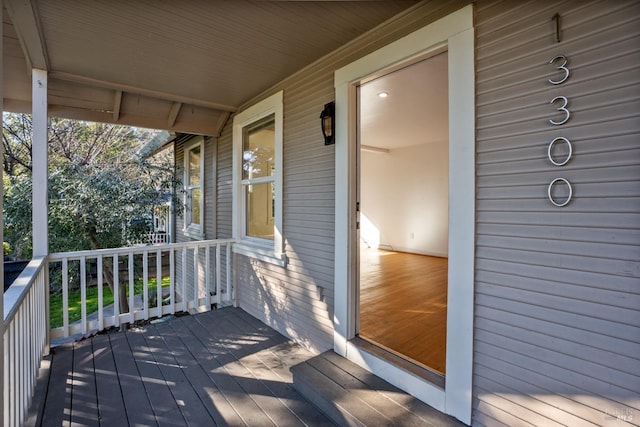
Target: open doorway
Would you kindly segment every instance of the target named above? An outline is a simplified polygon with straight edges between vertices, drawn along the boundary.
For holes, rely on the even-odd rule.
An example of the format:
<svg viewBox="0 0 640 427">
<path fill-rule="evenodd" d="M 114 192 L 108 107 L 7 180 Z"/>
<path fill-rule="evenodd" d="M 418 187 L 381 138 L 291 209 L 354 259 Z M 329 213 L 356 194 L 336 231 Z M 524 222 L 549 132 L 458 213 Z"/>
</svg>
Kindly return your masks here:
<svg viewBox="0 0 640 427">
<path fill-rule="evenodd" d="M 358 85 L 358 161 L 359 242 L 358 267 L 359 291 L 358 305 L 360 337 L 398 355 L 444 375 L 446 366 L 449 215 L 449 157 L 448 54 L 443 52 Z"/>
</svg>

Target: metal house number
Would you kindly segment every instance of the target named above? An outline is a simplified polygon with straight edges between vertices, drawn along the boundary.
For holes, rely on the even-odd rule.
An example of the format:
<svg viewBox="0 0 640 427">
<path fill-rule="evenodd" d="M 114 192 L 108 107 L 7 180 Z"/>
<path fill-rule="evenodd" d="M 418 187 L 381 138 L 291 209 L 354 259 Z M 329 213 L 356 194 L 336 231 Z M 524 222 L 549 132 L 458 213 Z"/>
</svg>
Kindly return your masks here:
<svg viewBox="0 0 640 427">
<path fill-rule="evenodd" d="M 549 160 L 554 166 L 561 167 L 567 164 L 571 158 L 573 151 L 571 142 L 566 137 L 557 137 L 550 142 L 547 151 L 547 155 Z M 570 202 L 573 194 L 573 190 L 569 181 L 564 178 L 556 178 L 548 185 L 547 192 L 548 198 L 553 205 L 557 207 L 564 207 Z M 560 75 L 556 78 L 549 78 L 547 81 L 553 85 L 559 85 L 564 83 L 570 77 L 570 71 L 567 66 L 568 60 L 565 55 L 557 55 L 550 60 L 548 64 L 555 65 Z M 557 120 L 549 119 L 550 123 L 555 126 L 561 126 L 569 121 L 571 114 L 567 107 L 569 103 L 568 99 L 564 96 L 556 96 L 549 103 L 557 105 L 556 111 L 560 111 L 561 115 Z M 565 200 L 557 200 L 552 193 L 552 189 L 557 185 L 563 185 L 567 187 L 568 195 Z M 553 154 L 553 149 L 558 144 L 566 144 L 568 152 L 563 159 L 556 159 Z"/>
<path fill-rule="evenodd" d="M 563 83 L 568 79 L 570 74 L 570 70 L 566 66 L 568 61 L 565 55 L 557 55 L 549 61 L 549 64 L 553 64 L 562 61 L 562 63 L 556 69 L 563 71 L 563 77 L 557 80 L 548 79 L 549 82 L 554 85 L 558 85 Z"/>
</svg>

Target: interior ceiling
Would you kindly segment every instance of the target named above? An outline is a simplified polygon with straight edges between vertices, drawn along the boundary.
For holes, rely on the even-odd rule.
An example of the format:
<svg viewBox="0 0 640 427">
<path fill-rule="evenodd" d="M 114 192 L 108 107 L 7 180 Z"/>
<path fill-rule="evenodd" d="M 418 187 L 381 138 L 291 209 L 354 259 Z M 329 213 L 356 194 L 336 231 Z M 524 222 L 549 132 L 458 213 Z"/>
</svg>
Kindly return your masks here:
<svg viewBox="0 0 640 427">
<path fill-rule="evenodd" d="M 385 75 L 361 85 L 359 97 L 360 113 L 361 145 L 386 150 L 390 150 L 407 147 L 448 141 L 448 57 L 446 52 Z M 388 93 L 386 98 L 379 97 L 379 93 Z"/>
<path fill-rule="evenodd" d="M 192 133 L 218 134 L 228 117 L 244 103 L 281 80 L 415 4 L 416 0 L 390 1 L 303 1 L 113 0 L 106 2 L 79 0 L 5 0 L 3 30 L 4 68 L 4 110 L 30 113 L 32 68 L 46 69 L 49 74 L 49 114 L 55 116 L 109 122 Z"/>
</svg>

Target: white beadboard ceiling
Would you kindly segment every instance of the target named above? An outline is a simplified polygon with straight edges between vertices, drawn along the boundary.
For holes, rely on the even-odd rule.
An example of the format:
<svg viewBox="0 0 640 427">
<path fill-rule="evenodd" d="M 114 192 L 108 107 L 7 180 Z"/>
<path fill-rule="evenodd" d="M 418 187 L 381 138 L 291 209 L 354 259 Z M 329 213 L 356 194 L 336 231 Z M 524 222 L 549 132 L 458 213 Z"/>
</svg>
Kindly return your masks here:
<svg viewBox="0 0 640 427">
<path fill-rule="evenodd" d="M 42 68 L 49 72 L 49 110 L 51 115 L 88 120 L 111 122 L 191 133 L 217 134 L 230 114 L 246 102 L 286 77 L 417 3 L 413 0 L 400 1 L 293 1 L 121 0 L 99 1 L 73 0 L 5 0 L 3 49 L 4 110 L 29 113 L 31 94 L 30 68 Z"/>
</svg>

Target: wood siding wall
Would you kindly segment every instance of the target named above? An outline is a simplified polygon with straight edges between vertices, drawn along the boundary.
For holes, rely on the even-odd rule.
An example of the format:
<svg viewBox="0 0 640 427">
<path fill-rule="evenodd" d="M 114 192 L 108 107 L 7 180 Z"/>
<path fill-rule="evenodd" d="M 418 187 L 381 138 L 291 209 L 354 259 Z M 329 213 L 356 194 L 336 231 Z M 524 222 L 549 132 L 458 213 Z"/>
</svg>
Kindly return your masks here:
<svg viewBox="0 0 640 427">
<path fill-rule="evenodd" d="M 476 10 L 477 92 L 477 226 L 474 382 L 474 425 L 617 425 L 618 419 L 640 425 L 640 229 L 640 4 L 636 1 L 575 1 L 478 1 Z M 557 177 L 566 178 L 574 188 L 573 200 L 564 208 L 554 207 L 547 199 L 547 185 Z M 547 158 L 547 145 L 557 136 L 567 137 L 573 145 L 573 158 L 563 167 L 554 166 Z M 567 56 L 570 78 L 556 87 L 546 81 L 563 75 L 547 62 L 560 53 Z M 568 98 L 571 117 L 565 125 L 551 126 L 549 119 L 560 120 L 563 116 L 550 101 L 559 94 Z M 553 15 L 560 13 L 561 43 L 556 42 Z"/>
<path fill-rule="evenodd" d="M 284 90 L 284 170 L 283 231 L 289 262 L 286 269 L 237 255 L 236 282 L 239 288 L 239 301 L 242 308 L 269 325 L 313 350 L 322 351 L 333 347 L 334 251 L 334 211 L 335 151 L 333 146 L 324 146 L 319 124 L 319 116 L 324 104 L 334 99 L 333 72 L 337 69 L 361 57 L 466 5 L 468 1 L 428 2 L 401 15 L 294 75 L 250 102 L 248 106 L 280 90 Z M 218 229 L 220 237 L 228 237 L 231 231 L 231 119 L 219 139 L 218 162 Z"/>
<path fill-rule="evenodd" d="M 216 173 L 217 157 L 217 147 L 216 138 L 212 137 L 205 137 L 203 142 L 204 158 L 204 172 L 203 192 L 204 198 L 204 211 L 202 212 L 204 224 L 204 239 L 213 239 L 217 238 L 217 207 L 216 190 L 218 177 Z M 189 143 L 189 140 L 176 143 L 174 153 L 176 175 L 181 182 L 184 180 L 184 145 Z M 174 216 L 175 220 L 175 229 L 176 243 L 193 241 L 194 239 L 184 234 L 184 212 L 176 212 Z M 187 274 L 187 295 L 193 295 L 195 282 L 192 270 L 189 270 Z M 176 263 L 176 280 L 181 280 L 182 274 L 180 263 Z M 199 275 L 201 284 L 199 292 L 204 292 L 204 273 L 202 270 Z M 189 265 L 193 265 L 193 254 L 190 252 L 187 257 L 187 261 Z M 203 267 L 206 262 L 203 250 L 199 261 Z"/>
</svg>

